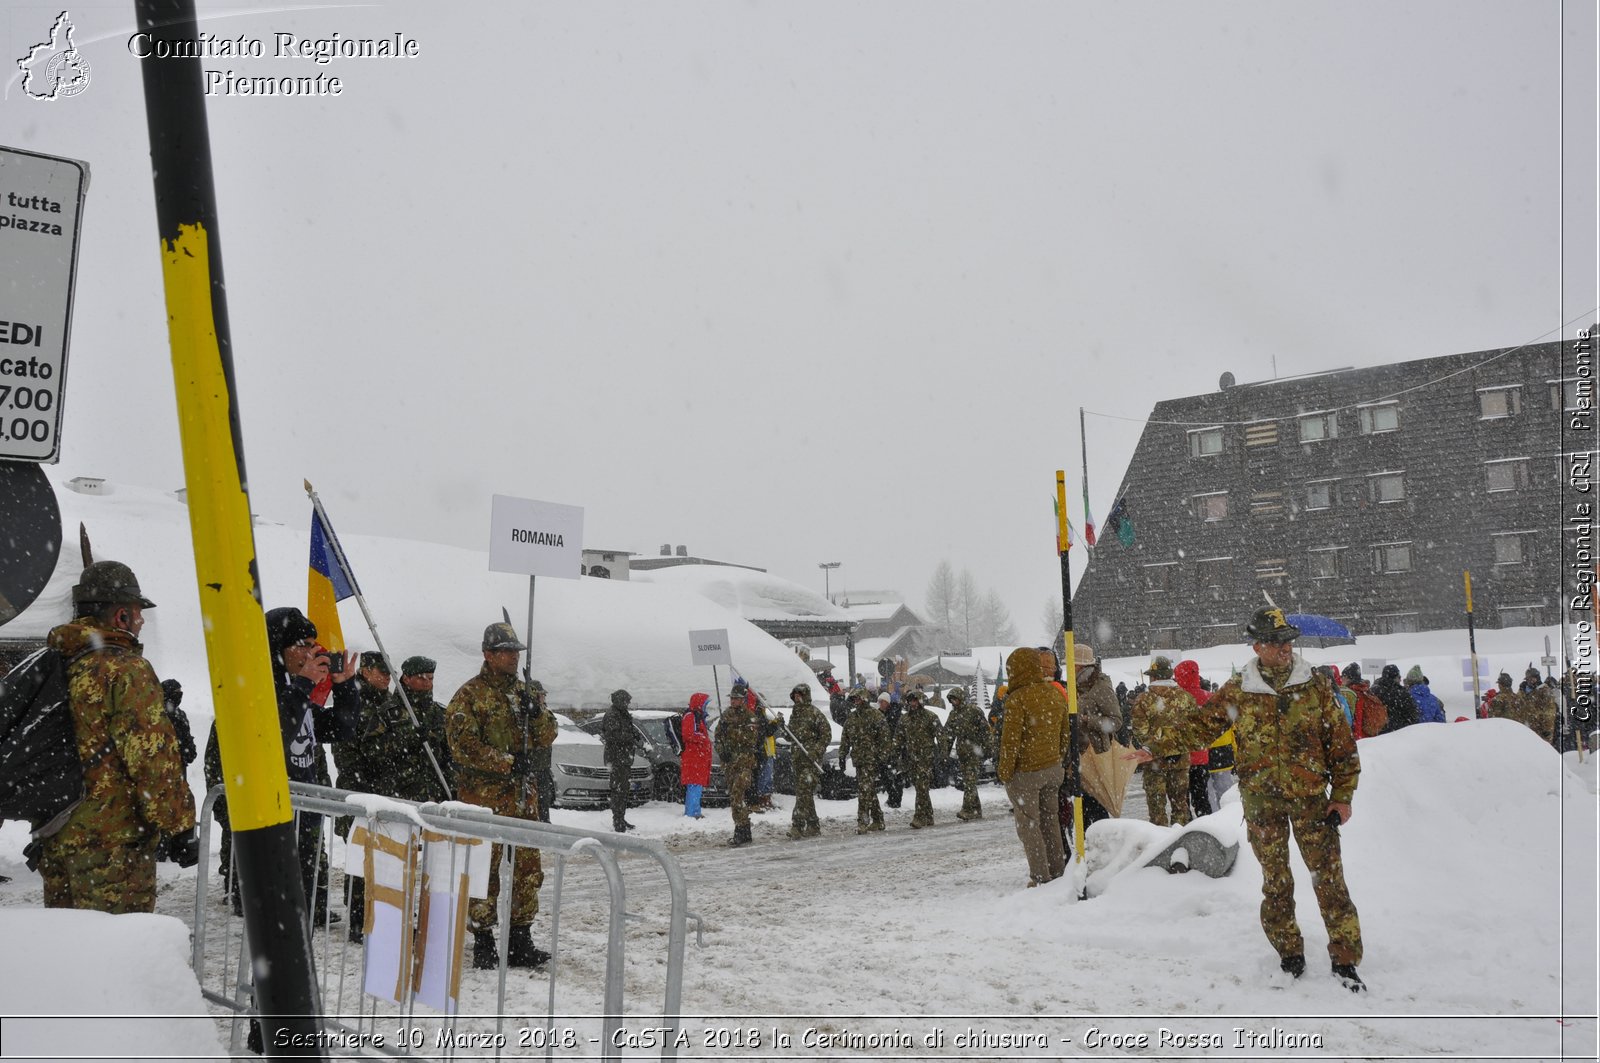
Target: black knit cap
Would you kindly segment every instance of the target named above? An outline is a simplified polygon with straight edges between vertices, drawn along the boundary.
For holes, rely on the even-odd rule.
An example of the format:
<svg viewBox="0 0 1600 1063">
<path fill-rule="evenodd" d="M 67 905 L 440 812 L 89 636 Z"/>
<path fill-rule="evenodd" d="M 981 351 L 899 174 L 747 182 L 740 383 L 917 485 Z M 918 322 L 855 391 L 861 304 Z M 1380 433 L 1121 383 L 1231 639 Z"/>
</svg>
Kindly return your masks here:
<svg viewBox="0 0 1600 1063">
<path fill-rule="evenodd" d="M 269 647 L 274 655 L 281 654 L 283 650 L 295 643 L 304 639 L 316 639 L 318 630 L 299 609 L 291 607 L 280 607 L 267 612 L 265 617 Z"/>
</svg>

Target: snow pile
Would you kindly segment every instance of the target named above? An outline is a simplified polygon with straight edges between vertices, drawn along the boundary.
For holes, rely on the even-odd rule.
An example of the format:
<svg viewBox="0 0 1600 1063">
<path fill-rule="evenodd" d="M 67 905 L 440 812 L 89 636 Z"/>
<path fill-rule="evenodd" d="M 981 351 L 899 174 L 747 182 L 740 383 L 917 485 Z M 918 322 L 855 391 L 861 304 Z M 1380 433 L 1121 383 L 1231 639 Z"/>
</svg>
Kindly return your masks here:
<svg viewBox="0 0 1600 1063">
<path fill-rule="evenodd" d="M 5 960 L 0 962 L 0 997 L 6 1014 L 4 1050 L 8 1057 L 85 1058 L 218 1058 L 227 1055 L 189 965 L 189 929 L 181 920 L 163 915 L 108 915 L 102 912 L 0 908 L 0 941 L 5 941 Z"/>
<path fill-rule="evenodd" d="M 763 572 L 733 566 L 690 564 L 634 572 L 631 577 L 634 581 L 690 588 L 721 606 L 753 621 L 811 620 L 818 621 L 850 621 L 851 615 L 822 596 L 792 581 Z"/>
</svg>

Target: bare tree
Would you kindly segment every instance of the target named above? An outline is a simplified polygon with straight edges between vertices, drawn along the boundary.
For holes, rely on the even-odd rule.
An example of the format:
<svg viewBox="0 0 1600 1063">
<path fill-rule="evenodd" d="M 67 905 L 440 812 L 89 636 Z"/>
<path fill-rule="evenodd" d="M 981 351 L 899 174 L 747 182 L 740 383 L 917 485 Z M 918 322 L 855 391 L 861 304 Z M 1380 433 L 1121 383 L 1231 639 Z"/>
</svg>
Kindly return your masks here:
<svg viewBox="0 0 1600 1063">
<path fill-rule="evenodd" d="M 1061 600 L 1057 597 L 1047 598 L 1041 617 L 1047 637 L 1042 641 L 1046 644 L 1059 637 L 1064 627 L 1064 613 Z"/>
<path fill-rule="evenodd" d="M 953 570 L 948 560 L 940 560 L 926 590 L 925 620 L 929 624 L 943 631 L 948 631 L 952 624 L 954 607 L 957 594 L 957 581 Z"/>
</svg>

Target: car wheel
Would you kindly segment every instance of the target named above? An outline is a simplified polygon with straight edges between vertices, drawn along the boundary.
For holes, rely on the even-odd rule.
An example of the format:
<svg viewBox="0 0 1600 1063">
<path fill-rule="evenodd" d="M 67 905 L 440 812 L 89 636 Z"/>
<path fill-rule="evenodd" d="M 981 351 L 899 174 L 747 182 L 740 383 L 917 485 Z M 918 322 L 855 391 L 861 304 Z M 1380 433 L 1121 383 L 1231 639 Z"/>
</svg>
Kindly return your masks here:
<svg viewBox="0 0 1600 1063">
<path fill-rule="evenodd" d="M 684 799 L 684 792 L 680 780 L 680 771 L 677 767 L 663 766 L 657 770 L 655 777 L 655 799 L 662 801 L 674 803 L 682 803 Z"/>
</svg>

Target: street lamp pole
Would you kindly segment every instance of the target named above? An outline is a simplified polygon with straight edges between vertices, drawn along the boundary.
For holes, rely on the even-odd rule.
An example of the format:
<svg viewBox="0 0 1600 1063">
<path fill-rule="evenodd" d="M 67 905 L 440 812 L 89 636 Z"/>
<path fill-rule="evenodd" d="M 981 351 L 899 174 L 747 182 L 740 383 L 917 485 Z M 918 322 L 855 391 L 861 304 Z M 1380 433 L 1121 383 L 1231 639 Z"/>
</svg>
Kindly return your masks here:
<svg viewBox="0 0 1600 1063">
<path fill-rule="evenodd" d="M 832 605 L 831 590 L 831 572 L 842 565 L 840 561 L 818 563 L 818 567 L 824 571 L 825 581 L 825 596 Z M 825 639 L 825 651 L 831 664 L 831 636 Z"/>
</svg>

